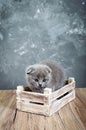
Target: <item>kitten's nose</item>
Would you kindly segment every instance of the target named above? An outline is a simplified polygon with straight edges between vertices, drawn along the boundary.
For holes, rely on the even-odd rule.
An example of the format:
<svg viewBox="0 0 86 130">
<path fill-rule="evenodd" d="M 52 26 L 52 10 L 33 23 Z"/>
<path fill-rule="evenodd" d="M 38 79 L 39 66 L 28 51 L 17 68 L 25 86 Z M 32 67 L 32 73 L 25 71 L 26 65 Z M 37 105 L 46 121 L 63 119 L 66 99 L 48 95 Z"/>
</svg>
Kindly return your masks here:
<svg viewBox="0 0 86 130">
<path fill-rule="evenodd" d="M 40 82 L 39 86 L 42 87 L 42 84 Z"/>
</svg>

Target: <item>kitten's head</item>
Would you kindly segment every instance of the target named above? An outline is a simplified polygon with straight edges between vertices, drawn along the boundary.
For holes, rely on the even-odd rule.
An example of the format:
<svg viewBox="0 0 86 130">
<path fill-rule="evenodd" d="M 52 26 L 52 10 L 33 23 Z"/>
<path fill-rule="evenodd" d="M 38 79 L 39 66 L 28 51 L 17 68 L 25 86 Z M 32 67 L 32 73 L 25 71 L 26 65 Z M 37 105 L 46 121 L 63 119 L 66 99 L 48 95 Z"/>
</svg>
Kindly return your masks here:
<svg viewBox="0 0 86 130">
<path fill-rule="evenodd" d="M 32 90 L 37 90 L 41 92 L 43 92 L 43 89 L 47 87 L 50 81 L 51 77 L 51 70 L 47 65 L 35 64 L 37 65 L 33 65 L 27 68 L 26 71 L 26 76 L 27 82 Z"/>
</svg>

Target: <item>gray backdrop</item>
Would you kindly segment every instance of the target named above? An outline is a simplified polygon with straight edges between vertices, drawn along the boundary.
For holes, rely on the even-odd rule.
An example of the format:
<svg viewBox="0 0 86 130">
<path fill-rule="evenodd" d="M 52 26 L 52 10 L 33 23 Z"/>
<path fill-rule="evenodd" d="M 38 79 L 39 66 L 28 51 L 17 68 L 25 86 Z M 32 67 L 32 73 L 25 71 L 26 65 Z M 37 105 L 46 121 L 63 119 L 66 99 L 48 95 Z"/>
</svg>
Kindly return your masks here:
<svg viewBox="0 0 86 130">
<path fill-rule="evenodd" d="M 25 85 L 24 72 L 26 66 L 30 64 L 33 64 L 42 60 L 48 59 L 52 59 L 58 61 L 64 68 L 68 77 L 71 76 L 75 77 L 75 78 L 77 82 L 77 87 L 86 87 L 86 32 L 86 1 L 84 0 L 0 0 L 0 89 L 16 88 L 17 85 Z"/>
</svg>

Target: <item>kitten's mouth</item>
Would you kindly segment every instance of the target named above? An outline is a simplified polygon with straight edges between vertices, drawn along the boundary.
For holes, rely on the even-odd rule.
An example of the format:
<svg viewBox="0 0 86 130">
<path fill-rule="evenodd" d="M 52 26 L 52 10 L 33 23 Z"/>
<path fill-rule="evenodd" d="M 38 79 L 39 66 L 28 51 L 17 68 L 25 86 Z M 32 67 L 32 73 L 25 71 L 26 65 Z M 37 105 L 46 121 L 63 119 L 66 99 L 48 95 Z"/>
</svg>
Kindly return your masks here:
<svg viewBox="0 0 86 130">
<path fill-rule="evenodd" d="M 40 90 L 41 89 L 47 88 L 44 86 L 39 86 Z"/>
</svg>

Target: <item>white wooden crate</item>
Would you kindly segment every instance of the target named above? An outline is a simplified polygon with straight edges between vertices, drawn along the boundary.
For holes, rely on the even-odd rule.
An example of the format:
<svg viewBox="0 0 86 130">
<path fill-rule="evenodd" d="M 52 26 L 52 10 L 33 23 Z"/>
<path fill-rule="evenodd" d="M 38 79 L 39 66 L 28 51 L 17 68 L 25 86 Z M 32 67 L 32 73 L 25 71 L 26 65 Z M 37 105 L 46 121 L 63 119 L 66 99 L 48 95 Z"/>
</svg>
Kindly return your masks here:
<svg viewBox="0 0 86 130">
<path fill-rule="evenodd" d="M 71 101 L 75 98 L 75 81 L 73 77 L 72 77 L 67 80 L 67 84 L 61 88 L 56 91 L 52 92 L 52 89 L 48 88 L 46 88 L 44 89 L 44 93 L 39 93 L 27 91 L 25 91 L 25 87 L 21 86 L 17 86 L 16 95 L 17 100 L 16 105 L 17 105 L 17 109 L 22 111 L 29 112 L 37 114 L 41 114 L 46 116 L 50 116 L 61 108 L 65 105 Z"/>
</svg>

